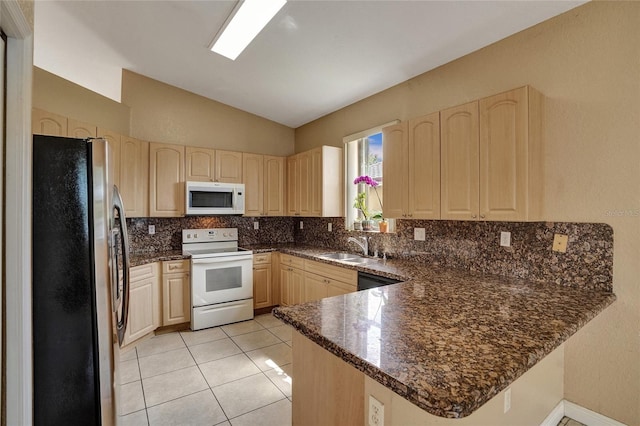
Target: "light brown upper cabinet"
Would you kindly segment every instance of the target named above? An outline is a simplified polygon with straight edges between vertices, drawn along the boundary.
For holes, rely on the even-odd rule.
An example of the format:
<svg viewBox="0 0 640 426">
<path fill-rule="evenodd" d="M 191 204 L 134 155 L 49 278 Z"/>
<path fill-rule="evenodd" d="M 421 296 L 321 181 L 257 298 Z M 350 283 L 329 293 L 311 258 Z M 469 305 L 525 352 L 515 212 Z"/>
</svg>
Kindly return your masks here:
<svg viewBox="0 0 640 426">
<path fill-rule="evenodd" d="M 229 183 L 242 183 L 242 152 L 216 150 L 215 165 L 215 181 Z"/>
<path fill-rule="evenodd" d="M 542 120 L 543 96 L 532 87 L 522 87 L 441 112 L 442 140 L 442 218 L 451 219 L 509 221 L 540 220 L 542 203 Z"/>
<path fill-rule="evenodd" d="M 441 190 L 442 219 L 477 220 L 479 215 L 479 136 L 478 101 L 473 102 L 441 111 L 441 175 L 442 179 Z"/>
<path fill-rule="evenodd" d="M 84 139 L 89 138 L 93 138 L 97 137 L 97 127 L 89 123 L 85 123 L 68 117 L 67 126 L 67 136 L 73 138 L 79 138 Z"/>
<path fill-rule="evenodd" d="M 385 217 L 394 218 L 434 219 L 440 218 L 440 132 L 439 113 L 436 112 L 425 116 L 412 119 L 383 129 L 383 152 L 384 200 L 383 205 Z"/>
<path fill-rule="evenodd" d="M 314 217 L 335 217 L 343 215 L 343 179 L 342 148 L 323 146 L 287 158 L 287 204 L 287 215 Z"/>
<path fill-rule="evenodd" d="M 149 143 L 149 212 L 151 217 L 175 217 L 184 215 L 185 202 L 184 195 L 184 157 L 185 147 L 180 145 L 175 145 L 155 143 Z"/>
<path fill-rule="evenodd" d="M 123 202 L 126 217 L 149 217 L 149 198 L 148 194 L 149 182 L 149 143 L 132 138 L 126 137 L 122 137 L 120 147 L 120 183 L 119 187 Z"/>
<path fill-rule="evenodd" d="M 37 108 L 32 108 L 32 133 L 35 134 L 64 137 L 67 136 L 68 121 L 67 117 L 45 111 Z"/>
<path fill-rule="evenodd" d="M 285 158 L 281 157 L 244 153 L 243 156 L 243 181 L 245 185 L 245 216 L 284 216 L 284 178 Z"/>
<path fill-rule="evenodd" d="M 216 150 L 196 147 L 186 147 L 186 181 L 204 181 L 232 183 L 242 183 L 242 152 Z"/>
<path fill-rule="evenodd" d="M 188 146 L 185 150 L 186 152 L 186 181 L 214 181 L 215 177 L 214 173 L 215 167 L 215 150 Z"/>
<path fill-rule="evenodd" d="M 110 174 L 112 183 L 120 188 L 120 155 L 121 135 L 105 129 L 97 128 L 97 136 L 103 138 L 107 141 L 109 148 Z"/>
</svg>

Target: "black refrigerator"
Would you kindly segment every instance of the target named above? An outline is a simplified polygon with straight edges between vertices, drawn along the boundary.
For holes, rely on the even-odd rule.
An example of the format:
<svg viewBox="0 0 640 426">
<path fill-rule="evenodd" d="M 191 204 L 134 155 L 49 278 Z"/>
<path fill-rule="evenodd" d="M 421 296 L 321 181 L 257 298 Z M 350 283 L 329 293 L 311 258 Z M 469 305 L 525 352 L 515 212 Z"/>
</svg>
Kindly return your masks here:
<svg viewBox="0 0 640 426">
<path fill-rule="evenodd" d="M 34 425 L 110 425 L 116 423 L 118 416 L 118 377 L 119 351 L 124 337 L 128 310 L 128 241 L 123 206 L 116 186 L 111 183 L 109 172 L 112 164 L 108 143 L 102 139 L 76 139 L 35 135 L 33 139 L 32 298 L 33 387 Z"/>
</svg>

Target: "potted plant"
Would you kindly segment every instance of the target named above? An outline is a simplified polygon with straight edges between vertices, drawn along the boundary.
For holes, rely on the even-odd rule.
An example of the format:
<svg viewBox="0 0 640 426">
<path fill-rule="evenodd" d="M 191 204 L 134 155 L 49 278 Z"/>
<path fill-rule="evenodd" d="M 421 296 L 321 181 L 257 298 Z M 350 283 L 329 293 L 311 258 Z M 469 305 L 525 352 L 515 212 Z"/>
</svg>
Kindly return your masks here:
<svg viewBox="0 0 640 426">
<path fill-rule="evenodd" d="M 369 217 L 369 213 L 368 209 L 366 205 L 366 192 L 359 192 L 355 198 L 354 201 L 353 207 L 359 210 L 364 218 L 361 222 L 361 229 L 365 231 L 371 230 L 372 222 Z M 354 228 L 357 229 L 355 224 L 354 222 Z"/>
<path fill-rule="evenodd" d="M 379 222 L 380 232 L 387 232 L 387 223 L 382 214 L 382 212 L 378 213 L 371 217 L 366 206 L 366 192 L 359 192 L 354 201 L 354 208 L 360 209 L 365 219 L 362 222 L 362 226 L 363 230 L 367 231 L 372 229 L 373 224 L 371 219 L 378 218 L 382 220 Z M 367 175 L 363 175 L 356 178 L 353 183 L 357 185 L 360 184 L 364 184 L 373 188 L 375 192 L 382 209 L 382 203 L 377 190 L 379 183 L 369 176 Z"/>
</svg>

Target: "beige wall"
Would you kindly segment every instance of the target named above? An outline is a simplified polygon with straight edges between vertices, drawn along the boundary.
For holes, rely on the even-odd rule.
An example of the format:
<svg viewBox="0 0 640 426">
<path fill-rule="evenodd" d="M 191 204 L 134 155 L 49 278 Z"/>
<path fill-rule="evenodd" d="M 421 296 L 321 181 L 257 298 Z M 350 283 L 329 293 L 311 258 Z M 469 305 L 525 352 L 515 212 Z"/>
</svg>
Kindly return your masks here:
<svg viewBox="0 0 640 426">
<path fill-rule="evenodd" d="M 403 120 L 527 84 L 536 88 L 547 96 L 544 217 L 551 221 L 608 222 L 614 229 L 614 290 L 619 300 L 589 324 L 567 343 L 565 351 L 565 398 L 571 401 L 631 425 L 640 425 L 640 2 L 592 2 L 392 88 L 296 129 L 296 151 L 300 152 L 322 144 L 341 146 L 343 136 L 396 119 Z"/>
<path fill-rule="evenodd" d="M 210 146 L 221 149 L 277 155 L 291 155 L 294 150 L 294 130 L 288 127 L 229 106 L 194 94 L 129 71 L 123 71 L 123 81 L 122 102 L 131 107 L 131 136 L 144 140 L 206 147 Z"/>
<path fill-rule="evenodd" d="M 294 130 L 288 127 L 129 71 L 123 71 L 122 104 L 114 101 L 34 66 L 33 106 L 42 109 L 89 123 L 126 135 L 149 141 L 285 156 L 294 153 Z"/>
<path fill-rule="evenodd" d="M 130 124 L 129 120 L 130 112 L 127 106 L 119 103 L 39 68 L 33 67 L 33 107 L 38 108 L 78 120 L 94 124 L 98 126 L 128 136 Z"/>
</svg>

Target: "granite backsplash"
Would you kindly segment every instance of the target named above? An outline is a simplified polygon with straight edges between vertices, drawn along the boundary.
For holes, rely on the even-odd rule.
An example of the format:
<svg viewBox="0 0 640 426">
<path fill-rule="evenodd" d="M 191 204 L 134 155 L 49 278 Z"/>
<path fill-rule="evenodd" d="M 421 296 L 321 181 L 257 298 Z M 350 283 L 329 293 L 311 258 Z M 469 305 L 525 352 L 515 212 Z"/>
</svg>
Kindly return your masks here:
<svg viewBox="0 0 640 426">
<path fill-rule="evenodd" d="M 296 218 L 294 222 L 296 244 L 319 246 L 359 253 L 360 249 L 353 243 L 347 243 L 348 236 L 363 235 L 370 237 L 369 244 L 370 252 L 387 253 L 389 257 L 409 257 L 426 264 L 438 264 L 459 269 L 544 282 L 553 282 L 563 285 L 597 290 L 612 291 L 613 263 L 613 230 L 609 225 L 600 223 L 524 222 L 488 222 L 421 220 L 397 220 L 396 232 L 387 234 L 351 231 L 345 231 L 344 218 Z M 568 245 L 566 253 L 552 252 L 552 244 L 555 233 L 568 235 Z M 500 247 L 500 231 L 511 232 L 511 247 Z M 414 241 L 414 228 L 425 228 L 425 241 Z M 332 232 L 327 231 L 328 222 L 332 222 Z M 302 230 L 299 225 L 301 219 L 305 223 Z"/>
<path fill-rule="evenodd" d="M 177 218 L 137 218 L 127 219 L 131 252 L 136 254 L 175 250 L 181 250 L 182 229 L 223 228 L 238 228 L 239 240 L 239 245 L 294 243 L 293 222 L 294 218 L 288 217 L 265 217 L 257 218 L 234 216 L 190 216 Z M 148 229 L 149 225 L 155 225 L 155 235 L 149 235 Z M 253 225 L 256 220 L 259 224 L 259 229 L 255 230 Z"/>
<path fill-rule="evenodd" d="M 236 216 L 203 217 L 194 216 L 178 218 L 140 218 L 128 219 L 131 249 L 134 254 L 149 253 L 181 249 L 181 229 L 235 227 L 239 229 L 239 245 L 244 246 L 294 243 L 356 253 L 361 250 L 353 243 L 347 243 L 348 236 L 365 235 L 370 238 L 369 246 L 371 255 L 375 251 L 397 258 L 412 258 L 416 261 L 472 271 L 597 290 L 612 291 L 613 259 L 613 230 L 608 224 L 595 223 L 533 222 L 490 222 L 419 220 L 397 220 L 395 233 L 386 234 L 345 230 L 344 218 L 276 217 L 248 218 Z M 566 253 L 553 252 L 551 248 L 555 233 L 568 235 L 568 245 Z M 501 231 L 511 232 L 511 246 L 502 248 L 499 244 Z M 426 241 L 414 241 L 414 228 L 425 228 Z M 155 225 L 155 235 L 148 235 L 148 225 Z M 327 223 L 332 223 L 332 232 L 327 231 Z M 259 224 L 258 231 L 252 226 L 256 220 Z"/>
</svg>

